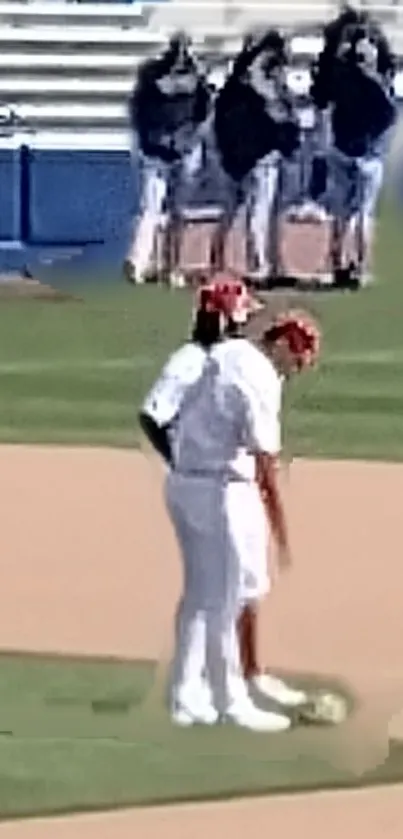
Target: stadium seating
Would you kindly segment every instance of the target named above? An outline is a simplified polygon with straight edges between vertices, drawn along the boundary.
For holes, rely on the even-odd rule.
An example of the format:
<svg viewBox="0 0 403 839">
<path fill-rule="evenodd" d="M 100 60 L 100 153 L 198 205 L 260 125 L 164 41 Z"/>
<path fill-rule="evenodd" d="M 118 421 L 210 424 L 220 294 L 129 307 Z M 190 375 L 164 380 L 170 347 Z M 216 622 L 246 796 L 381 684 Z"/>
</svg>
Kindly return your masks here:
<svg viewBox="0 0 403 839">
<path fill-rule="evenodd" d="M 126 101 L 138 63 L 147 55 L 157 52 L 166 40 L 166 34 L 180 24 L 192 32 L 199 51 L 210 65 L 214 76 L 220 75 L 219 65 L 226 65 L 240 45 L 242 32 L 253 24 L 267 20 L 267 6 L 253 4 L 229 5 L 217 0 L 202 4 L 192 3 L 180 6 L 180 15 L 176 0 L 162 4 L 122 3 L 86 3 L 34 2 L 0 2 L 0 103 L 14 105 L 27 130 L 101 132 L 109 131 L 121 134 L 126 130 Z M 307 64 L 319 48 L 318 21 L 323 21 L 334 13 L 334 3 L 294 3 L 269 4 L 271 18 L 291 27 L 290 11 L 292 7 L 292 28 L 303 33 L 294 37 L 292 47 L 294 68 L 290 76 L 291 85 L 300 92 L 302 105 L 308 84 Z M 296 21 L 296 8 L 301 22 Z"/>
<path fill-rule="evenodd" d="M 192 32 L 199 51 L 211 65 L 228 62 L 240 45 L 242 31 L 253 24 L 267 20 L 267 7 L 255 4 L 229 5 L 217 0 L 202 4 L 190 3 L 180 6 L 180 16 L 176 1 L 151 5 L 140 3 L 85 3 L 37 2 L 0 2 L 0 103 L 14 105 L 28 130 L 102 132 L 126 132 L 126 99 L 133 81 L 137 64 L 147 55 L 157 52 L 166 40 L 166 34 L 180 23 Z M 301 19 L 299 31 L 303 33 L 292 40 L 294 68 L 290 76 L 291 85 L 301 94 L 301 105 L 308 86 L 307 64 L 319 48 L 318 23 L 334 13 L 334 3 L 292 3 L 292 25 L 297 32 L 296 8 Z M 291 25 L 289 3 L 270 4 L 270 15 L 285 25 Z"/>
<path fill-rule="evenodd" d="M 15 105 L 27 129 L 87 129 L 101 130 L 105 126 L 111 130 L 119 130 L 125 123 L 124 100 L 136 63 L 147 51 L 159 49 L 162 38 L 149 32 L 141 4 L 104 4 L 22 3 L 0 3 L 0 101 Z"/>
<path fill-rule="evenodd" d="M 37 2 L 30 3 L 12 2 L 0 3 L 0 102 L 15 105 L 27 129 L 38 130 L 110 131 L 122 133 L 126 124 L 126 99 L 133 81 L 137 64 L 144 56 L 158 51 L 166 39 L 166 34 L 179 24 L 177 5 L 175 1 L 150 6 L 135 2 L 129 5 L 120 3 L 85 3 Z M 200 52 L 212 63 L 228 61 L 240 45 L 245 13 L 242 9 L 238 12 L 242 25 L 233 17 L 231 26 L 226 19 L 226 5 L 215 0 L 213 4 L 189 4 L 181 6 L 180 24 L 192 32 Z M 317 39 L 305 38 L 296 45 L 301 65 L 306 64 L 307 57 L 317 46 Z M 301 89 L 307 84 L 303 67 L 294 78 Z M 329 14 L 330 6 L 316 5 L 315 15 Z M 263 6 L 255 18 L 265 16 L 266 10 Z"/>
</svg>

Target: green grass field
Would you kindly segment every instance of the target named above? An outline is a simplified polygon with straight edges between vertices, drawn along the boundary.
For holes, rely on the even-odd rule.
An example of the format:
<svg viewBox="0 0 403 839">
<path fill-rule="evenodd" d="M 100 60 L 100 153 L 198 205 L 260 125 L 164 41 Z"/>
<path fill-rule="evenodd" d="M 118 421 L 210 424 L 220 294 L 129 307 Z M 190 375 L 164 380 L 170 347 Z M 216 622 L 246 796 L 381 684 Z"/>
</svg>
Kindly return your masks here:
<svg viewBox="0 0 403 839">
<path fill-rule="evenodd" d="M 326 746 L 326 734 L 316 729 L 296 728 L 287 736 L 253 735 L 229 727 L 178 731 L 169 726 L 157 696 L 149 697 L 155 671 L 153 663 L 79 660 L 33 656 L 0 656 L 0 819 L 28 815 L 171 802 L 190 799 L 218 798 L 265 793 L 394 782 L 401 777 L 403 747 L 394 746 L 387 763 L 359 778 L 332 763 L 332 750 Z M 295 682 L 313 684 L 307 678 Z"/>
<path fill-rule="evenodd" d="M 82 288 L 84 302 L 63 303 L 3 301 L 0 308 L 0 441 L 90 444 L 132 446 L 140 443 L 135 414 L 143 396 L 168 353 L 184 339 L 188 330 L 191 300 L 188 294 L 153 288 L 130 289 L 117 280 L 97 290 L 95 285 Z M 401 421 L 403 394 L 401 325 L 403 305 L 403 285 L 397 267 L 401 232 L 390 214 L 381 220 L 376 260 L 378 281 L 375 287 L 359 294 L 317 295 L 305 300 L 320 316 L 324 332 L 324 352 L 320 369 L 291 384 L 286 400 L 286 435 L 290 449 L 295 455 L 403 459 L 403 427 Z"/>
</svg>

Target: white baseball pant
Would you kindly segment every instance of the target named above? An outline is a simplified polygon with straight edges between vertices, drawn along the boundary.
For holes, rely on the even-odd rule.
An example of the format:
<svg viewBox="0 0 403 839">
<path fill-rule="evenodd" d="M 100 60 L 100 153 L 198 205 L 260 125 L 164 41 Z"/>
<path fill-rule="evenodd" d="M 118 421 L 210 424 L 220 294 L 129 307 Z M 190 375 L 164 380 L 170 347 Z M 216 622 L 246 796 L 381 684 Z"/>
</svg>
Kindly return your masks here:
<svg viewBox="0 0 403 839">
<path fill-rule="evenodd" d="M 127 256 L 128 260 L 133 264 L 138 282 L 142 282 L 144 276 L 151 264 L 155 243 L 156 236 L 165 208 L 168 213 L 180 207 L 184 194 L 195 177 L 201 166 L 202 152 L 201 144 L 196 144 L 194 148 L 179 161 L 171 164 L 166 163 L 157 158 L 150 158 L 139 152 L 136 163 L 140 168 L 140 205 L 139 214 L 133 225 L 132 234 Z M 166 207 L 169 194 L 172 206 Z"/>
<path fill-rule="evenodd" d="M 273 258 L 271 237 L 275 202 L 278 194 L 281 157 L 277 151 L 272 152 L 259 161 L 251 172 L 240 182 L 234 180 L 223 168 L 213 131 L 209 139 L 209 151 L 212 170 L 214 178 L 221 186 L 221 202 L 223 213 L 213 240 L 212 264 L 218 269 L 224 268 L 224 259 L 225 241 L 240 206 L 244 204 L 246 208 L 246 224 L 248 269 L 263 275 L 267 274 Z"/>
<path fill-rule="evenodd" d="M 175 649 L 172 665 L 171 684 L 172 700 L 191 708 L 200 693 L 204 676 L 209 684 L 217 710 L 222 713 L 248 695 L 241 668 L 236 625 L 243 604 L 264 596 L 268 590 L 267 563 L 268 531 L 266 516 L 257 486 L 254 482 L 240 481 L 225 482 L 216 478 L 186 477 L 174 472 L 166 478 L 166 502 L 179 544 L 183 566 L 183 592 L 176 612 Z"/>
</svg>

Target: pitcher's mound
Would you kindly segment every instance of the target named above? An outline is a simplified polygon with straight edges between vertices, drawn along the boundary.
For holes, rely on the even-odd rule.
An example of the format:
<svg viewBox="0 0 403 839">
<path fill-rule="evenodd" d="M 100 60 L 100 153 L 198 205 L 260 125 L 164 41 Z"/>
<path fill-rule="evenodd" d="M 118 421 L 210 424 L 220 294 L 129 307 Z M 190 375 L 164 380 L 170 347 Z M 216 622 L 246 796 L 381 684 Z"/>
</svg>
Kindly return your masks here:
<svg viewBox="0 0 403 839">
<path fill-rule="evenodd" d="M 74 296 L 58 290 L 31 277 L 27 277 L 17 272 L 8 272 L 6 273 L 0 273 L 0 300 L 9 299 L 30 299 L 47 300 L 51 302 L 78 301 L 81 299 Z"/>
</svg>

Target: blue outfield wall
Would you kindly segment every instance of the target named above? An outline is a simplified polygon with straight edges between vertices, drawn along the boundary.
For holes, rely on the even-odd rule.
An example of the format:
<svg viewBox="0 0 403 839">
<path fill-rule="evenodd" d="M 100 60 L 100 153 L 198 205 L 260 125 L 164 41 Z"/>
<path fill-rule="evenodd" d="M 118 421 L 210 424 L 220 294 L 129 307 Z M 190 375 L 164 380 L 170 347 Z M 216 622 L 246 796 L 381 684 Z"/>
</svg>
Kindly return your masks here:
<svg viewBox="0 0 403 839">
<path fill-rule="evenodd" d="M 97 253 L 99 262 L 119 263 L 124 253 L 131 225 L 139 206 L 139 173 L 127 148 L 43 147 L 37 139 L 30 145 L 25 142 L 18 144 L 17 136 L 10 139 L 8 148 L 4 139 L 0 147 L 0 270 L 17 270 L 26 264 L 38 263 L 37 255 L 57 246 L 66 248 L 81 248 L 87 262 L 95 259 L 91 255 Z M 217 180 L 217 173 L 207 168 L 202 171 L 197 188 L 188 203 L 198 206 L 220 202 L 222 198 L 222 186 Z M 307 160 L 312 150 L 307 143 L 300 161 L 289 167 L 285 189 L 289 200 L 301 198 L 307 189 Z"/>
<path fill-rule="evenodd" d="M 123 236 L 138 205 L 136 182 L 129 152 L 125 150 L 56 150 L 28 149 L 26 157 L 27 177 L 23 200 L 28 206 L 27 240 L 31 245 L 105 243 Z"/>
<path fill-rule="evenodd" d="M 12 145 L 8 147 L 3 142 L 0 146 L 0 241 L 12 242 L 20 239 L 21 233 L 21 226 L 22 204 L 23 199 L 21 177 L 22 170 L 21 161 L 21 148 L 17 145 Z"/>
<path fill-rule="evenodd" d="M 107 243 L 124 237 L 139 205 L 139 178 L 129 150 L 122 148 L 103 149 L 77 148 L 39 148 L 13 142 L 7 147 L 4 140 L 0 150 L 0 242 L 19 241 L 29 245 Z M 202 172 L 197 188 L 193 193 L 190 203 L 196 205 L 220 202 L 222 186 L 217 182 L 216 173 L 206 169 Z M 300 174 L 303 168 L 297 162 L 291 191 L 296 197 L 302 186 Z"/>
<path fill-rule="evenodd" d="M 0 138 L 0 251 L 5 252 L 8 248 L 20 246 L 25 248 L 58 244 L 67 245 L 105 244 L 124 238 L 127 234 L 130 223 L 138 208 L 138 184 L 128 149 L 118 149 L 34 148 L 18 142 L 17 138 Z"/>
<path fill-rule="evenodd" d="M 123 252 L 133 217 L 137 214 L 139 203 L 139 176 L 128 148 L 119 147 L 96 148 L 68 145 L 49 147 L 39 145 L 38 139 L 31 142 L 17 136 L 10 138 L 0 138 L 0 270 L 11 267 L 18 268 L 25 264 L 29 255 L 35 251 L 53 246 L 82 247 L 94 245 L 105 251 Z M 308 134 L 299 158 L 292 166 L 286 167 L 284 188 L 285 192 L 285 203 L 294 203 L 307 195 L 312 156 L 317 148 L 314 137 Z M 201 173 L 200 182 L 191 202 L 197 205 L 219 202 L 221 189 L 215 174 L 207 169 Z"/>
</svg>

